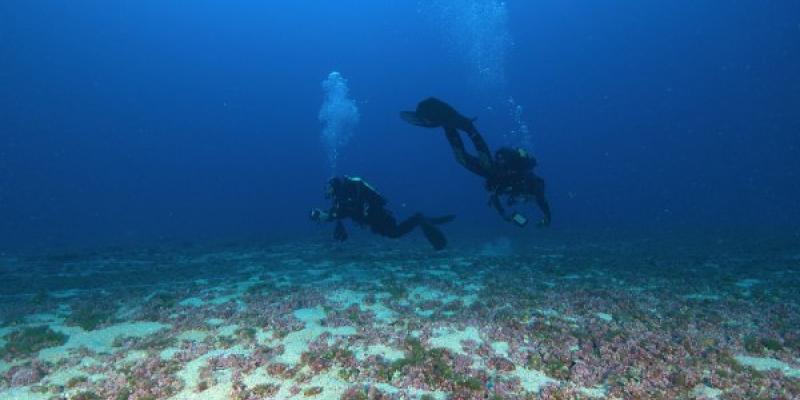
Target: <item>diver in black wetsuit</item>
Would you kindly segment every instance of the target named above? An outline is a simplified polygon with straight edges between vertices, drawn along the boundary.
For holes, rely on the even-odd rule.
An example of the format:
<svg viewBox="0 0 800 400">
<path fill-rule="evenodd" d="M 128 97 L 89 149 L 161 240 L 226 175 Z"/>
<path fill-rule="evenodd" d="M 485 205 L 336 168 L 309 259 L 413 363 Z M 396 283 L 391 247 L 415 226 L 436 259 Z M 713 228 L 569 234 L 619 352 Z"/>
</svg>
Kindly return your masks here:
<svg viewBox="0 0 800 400">
<path fill-rule="evenodd" d="M 507 195 L 506 204 L 511 207 L 518 202 L 534 200 L 543 213 L 543 217 L 538 225 L 549 226 L 551 221 L 551 212 L 544 193 L 544 180 L 534 174 L 533 169 L 537 164 L 536 160 L 521 148 L 516 149 L 505 147 L 498 149 L 493 158 L 486 143 L 474 125 L 474 119 L 466 118 L 448 104 L 436 98 L 428 98 L 417 105 L 416 112 L 407 111 L 401 112 L 401 118 L 414 125 L 431 128 L 442 127 L 458 162 L 470 171 L 486 179 L 485 186 L 490 193 L 490 203 L 504 219 L 524 227 L 529 220 L 520 213 L 507 214 L 499 197 Z M 466 152 L 459 130 L 465 132 L 472 142 L 477 152 L 477 157 Z"/>
<path fill-rule="evenodd" d="M 391 238 L 398 238 L 408 233 L 419 226 L 430 243 L 437 250 L 443 249 L 447 242 L 442 232 L 435 226 L 452 221 L 455 217 L 451 215 L 437 218 L 428 218 L 418 213 L 399 223 L 385 207 L 388 201 L 366 182 L 360 178 L 344 176 L 330 179 L 326 189 L 326 197 L 332 199 L 332 206 L 328 212 L 317 209 L 313 209 L 310 216 L 312 220 L 322 222 L 336 221 L 334 236 L 335 240 L 343 241 L 347 239 L 348 235 L 342 223 L 343 219 L 349 218 L 358 224 L 369 226 L 374 233 Z"/>
</svg>

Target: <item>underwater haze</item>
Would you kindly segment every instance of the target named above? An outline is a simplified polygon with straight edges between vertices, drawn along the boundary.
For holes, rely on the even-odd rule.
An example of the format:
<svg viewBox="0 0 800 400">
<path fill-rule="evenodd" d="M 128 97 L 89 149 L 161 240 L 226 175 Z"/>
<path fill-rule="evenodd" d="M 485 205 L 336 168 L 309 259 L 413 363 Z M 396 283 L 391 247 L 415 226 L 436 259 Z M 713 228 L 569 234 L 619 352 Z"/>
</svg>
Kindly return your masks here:
<svg viewBox="0 0 800 400">
<path fill-rule="evenodd" d="M 0 9 L 0 399 L 325 398 L 335 399 L 628 398 L 800 399 L 800 29 L 800 1 L 527 1 L 523 0 L 249 1 L 7 1 Z M 514 226 L 489 206 L 484 181 L 459 165 L 442 130 L 410 126 L 400 115 L 431 96 L 444 100 L 473 121 L 491 149 L 519 146 L 535 157 L 552 213 L 550 226 Z M 457 217 L 436 227 L 421 216 L 420 231 L 391 240 L 347 222 L 348 241 L 333 240 L 334 225 L 308 220 L 312 208 L 329 209 L 325 183 L 333 176 L 361 177 L 387 200 L 386 208 L 400 221 L 416 215 Z M 531 222 L 541 219 L 541 211 L 533 202 L 515 205 Z M 444 251 L 430 249 L 431 228 L 447 237 Z"/>
</svg>

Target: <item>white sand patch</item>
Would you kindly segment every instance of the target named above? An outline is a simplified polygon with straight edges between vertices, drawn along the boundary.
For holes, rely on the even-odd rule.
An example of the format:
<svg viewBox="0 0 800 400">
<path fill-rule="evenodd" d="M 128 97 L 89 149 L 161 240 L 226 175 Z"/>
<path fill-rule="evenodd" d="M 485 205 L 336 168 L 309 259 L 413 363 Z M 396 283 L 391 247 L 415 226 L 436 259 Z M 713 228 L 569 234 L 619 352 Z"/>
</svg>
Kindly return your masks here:
<svg viewBox="0 0 800 400">
<path fill-rule="evenodd" d="M 793 378 L 800 378 L 800 369 L 794 368 L 782 361 L 773 358 L 757 357 L 753 357 L 742 355 L 738 355 L 734 357 L 738 362 L 746 366 L 752 367 L 758 371 L 764 371 L 776 369 L 781 371 L 785 376 Z"/>
<path fill-rule="evenodd" d="M 220 356 L 242 354 L 248 354 L 248 351 L 243 349 L 239 345 L 229 349 L 211 351 L 187 363 L 183 369 L 175 375 L 183 381 L 185 385 L 182 391 L 171 398 L 178 400 L 211 399 L 228 399 L 232 387 L 231 376 L 232 370 L 227 370 L 215 371 L 215 377 L 218 381 L 216 385 L 210 387 L 201 393 L 196 393 L 197 386 L 200 381 L 199 373 L 202 367 L 205 366 L 208 360 L 213 357 Z"/>
<path fill-rule="evenodd" d="M 119 363 L 123 364 L 126 363 L 134 363 L 147 357 L 147 351 L 141 350 L 132 350 L 127 353 L 123 359 L 119 360 Z"/>
<path fill-rule="evenodd" d="M 120 306 L 115 313 L 115 318 L 123 321 L 132 319 L 135 314 L 141 310 L 141 306 L 130 306 L 132 307 L 124 306 Z"/>
<path fill-rule="evenodd" d="M 7 341 L 4 337 L 14 331 L 16 329 L 9 327 L 0 327 L 0 348 L 4 346 L 7 342 Z M 0 360 L 1 364 L 2 360 Z"/>
<path fill-rule="evenodd" d="M 414 312 L 419 316 L 424 318 L 428 318 L 433 315 L 435 311 L 433 310 L 423 310 L 419 308 L 416 308 Z"/>
<path fill-rule="evenodd" d="M 56 299 L 63 299 L 77 296 L 80 292 L 78 289 L 69 289 L 67 290 L 57 291 L 47 293 L 49 294 L 47 295 Z"/>
<path fill-rule="evenodd" d="M 271 330 L 265 330 L 259 327 L 260 328 L 255 328 L 256 330 L 255 338 L 257 343 L 263 345 L 270 342 L 274 339 L 274 332 Z"/>
<path fill-rule="evenodd" d="M 323 400 L 338 400 L 351 384 L 337 377 L 341 368 L 335 367 L 318 375 L 313 376 L 309 382 L 300 384 L 301 391 L 297 396 L 292 396 L 290 392 L 291 387 L 297 383 L 293 380 L 286 380 L 270 376 L 266 371 L 265 367 L 260 367 L 248 375 L 243 377 L 242 381 L 248 388 L 252 388 L 258 385 L 268 384 L 279 385 L 280 387 L 278 391 L 272 398 L 276 399 L 305 398 Z M 305 390 L 316 386 L 322 387 L 323 391 L 319 394 L 314 396 L 306 396 L 304 393 Z M 307 368 L 302 368 L 301 372 L 308 372 Z"/>
<path fill-rule="evenodd" d="M 478 330 L 474 327 L 468 327 L 463 330 L 456 330 L 449 328 L 438 328 L 433 331 L 434 337 L 430 338 L 429 343 L 431 347 L 440 347 L 445 348 L 457 354 L 466 354 L 461 345 L 461 341 L 470 340 L 475 340 L 479 345 L 483 343 Z"/>
<path fill-rule="evenodd" d="M 221 305 L 231 301 L 237 301 L 238 303 L 239 294 L 235 293 L 231 293 L 233 294 L 222 295 L 222 296 L 215 297 L 209 300 L 209 303 L 215 305 Z"/>
<path fill-rule="evenodd" d="M 455 272 L 451 271 L 448 269 L 433 269 L 435 270 L 431 270 L 425 271 L 430 275 L 432 275 L 441 278 L 451 279 L 452 278 L 457 278 L 458 276 Z"/>
<path fill-rule="evenodd" d="M 508 357 L 509 355 L 508 350 L 509 352 L 509 346 L 508 342 L 502 341 L 498 341 L 500 342 L 495 342 L 491 343 L 491 347 L 492 347 L 495 353 L 504 357 Z"/>
<path fill-rule="evenodd" d="M 288 395 L 288 388 L 292 381 L 288 381 L 281 378 L 275 378 L 268 374 L 266 367 L 265 365 L 254 370 L 251 374 L 247 375 L 242 378 L 242 383 L 246 385 L 246 387 L 251 388 L 259 385 L 268 384 L 281 385 L 281 391 Z"/>
<path fill-rule="evenodd" d="M 98 353 L 113 353 L 112 344 L 115 338 L 120 336 L 125 337 L 143 337 L 151 335 L 170 326 L 153 322 L 133 322 L 109 326 L 105 328 L 87 332 L 78 327 L 68 327 L 57 325 L 50 327 L 54 330 L 69 335 L 69 339 L 64 345 L 56 347 L 44 349 L 39 352 L 39 356 L 42 360 L 54 362 L 67 356 L 70 350 L 85 346 L 91 350 Z"/>
<path fill-rule="evenodd" d="M 465 307 L 468 307 L 475 303 L 475 302 L 479 300 L 479 298 L 478 294 L 472 293 L 474 294 L 469 294 L 461 297 L 461 300 Z"/>
<path fill-rule="evenodd" d="M 332 302 L 337 304 L 339 309 L 344 309 L 348 307 L 353 304 L 363 305 L 366 293 L 362 292 L 358 292 L 346 289 L 342 289 L 340 290 L 335 290 L 327 294 L 328 301 Z"/>
<path fill-rule="evenodd" d="M 439 290 L 431 288 L 427 286 L 416 286 L 408 293 L 407 297 L 409 301 L 419 303 L 433 300 L 437 300 L 445 303 L 453 301 L 458 299 L 458 296 L 447 294 Z"/>
<path fill-rule="evenodd" d="M 231 324 L 231 325 L 220 326 L 217 332 L 219 336 L 234 336 L 239 328 L 239 325 L 235 324 Z"/>
<path fill-rule="evenodd" d="M 580 387 L 578 390 L 585 395 L 594 398 L 605 398 L 607 394 L 607 387 L 603 385 L 599 385 L 601 386 L 596 386 L 589 388 L 584 387 Z"/>
<path fill-rule="evenodd" d="M 440 291 L 436 290 L 426 286 L 417 286 L 412 289 L 407 295 L 408 301 L 419 302 L 423 302 L 432 300 L 436 300 L 445 295 Z"/>
<path fill-rule="evenodd" d="M 205 321 L 207 325 L 214 326 L 219 326 L 223 325 L 226 321 L 222 319 L 216 318 L 210 318 Z"/>
<path fill-rule="evenodd" d="M 611 322 L 613 320 L 613 316 L 611 314 L 605 313 L 596 313 L 596 316 L 600 319 L 607 322 Z"/>
<path fill-rule="evenodd" d="M 195 297 L 190 297 L 185 299 L 178 303 L 181 306 L 196 307 L 200 307 L 204 305 L 205 305 L 205 300 L 204 302 L 201 298 Z"/>
<path fill-rule="evenodd" d="M 370 306 L 362 306 L 362 310 L 363 309 L 371 311 L 375 314 L 375 319 L 383 323 L 391 323 L 397 320 L 396 313 L 392 310 L 387 307 L 382 303 L 377 303 Z"/>
<path fill-rule="evenodd" d="M 381 356 L 389 362 L 404 358 L 405 353 L 400 350 L 392 348 L 382 344 L 381 344 L 367 346 L 366 348 L 359 348 L 354 351 L 357 360 L 362 361 L 368 357 L 374 355 Z"/>
<path fill-rule="evenodd" d="M 205 331 L 195 330 L 188 330 L 184 331 L 177 336 L 178 340 L 195 341 L 199 342 L 204 340 L 209 334 L 209 333 Z"/>
<path fill-rule="evenodd" d="M 545 375 L 544 373 L 536 370 L 532 370 L 522 367 L 517 367 L 512 374 L 519 377 L 521 385 L 526 391 L 537 393 L 541 390 L 541 388 L 551 383 L 557 383 L 558 381 Z"/>
<path fill-rule="evenodd" d="M 298 320 L 305 322 L 305 328 L 288 334 L 282 341 L 285 348 L 284 353 L 277 358 L 278 361 L 286 363 L 290 365 L 295 365 L 300 359 L 302 353 L 307 350 L 309 343 L 323 333 L 328 332 L 335 336 L 345 336 L 357 334 L 356 328 L 348 326 L 331 328 L 321 326 L 320 321 L 327 315 L 320 307 L 295 310 L 294 315 Z"/>
<path fill-rule="evenodd" d="M 180 349 L 171 347 L 163 350 L 159 353 L 159 356 L 161 360 L 167 360 L 172 359 L 179 351 L 180 353 Z"/>
<path fill-rule="evenodd" d="M 716 301 L 720 299 L 720 296 L 715 294 L 690 294 L 682 297 L 687 300 L 710 301 Z"/>
<path fill-rule="evenodd" d="M 293 314 L 299 320 L 307 324 L 319 323 L 323 319 L 327 316 L 325 312 L 322 308 L 318 307 L 316 308 L 308 308 L 295 310 Z"/>
<path fill-rule="evenodd" d="M 473 283 L 469 283 L 462 287 L 466 291 L 468 291 L 477 292 L 481 290 L 485 287 L 485 285 Z"/>
<path fill-rule="evenodd" d="M 761 283 L 761 281 L 757 279 L 747 278 L 749 279 L 744 279 L 739 281 L 735 283 L 736 286 L 747 289 L 750 288 L 755 285 Z"/>
<path fill-rule="evenodd" d="M 339 368 L 332 368 L 324 373 L 314 376 L 308 384 L 304 384 L 302 387 L 304 391 L 311 387 L 318 386 L 323 388 L 323 391 L 317 395 L 312 396 L 308 396 L 301 392 L 301 397 L 312 399 L 339 400 L 344 393 L 351 384 L 338 377 Z"/>
<path fill-rule="evenodd" d="M 40 383 L 42 385 L 49 385 L 66 386 L 70 380 L 74 378 L 85 377 L 89 383 L 95 384 L 107 378 L 102 374 L 90 374 L 83 371 L 84 368 L 87 368 L 97 364 L 95 360 L 87 358 L 84 358 L 79 365 L 58 370 L 52 374 L 45 377 Z M 66 390 L 66 398 L 70 398 L 83 390 L 75 388 Z"/>
<path fill-rule="evenodd" d="M 406 393 L 413 399 L 418 399 L 425 395 L 433 396 L 432 397 L 437 400 L 444 400 L 448 398 L 447 393 L 443 392 L 435 391 L 427 391 L 410 387 L 403 388 L 401 389 L 386 383 L 378 383 L 373 385 L 380 390 L 380 391 L 390 395 L 394 395 L 401 392 Z M 402 396 L 399 398 L 408 398 Z"/>
<path fill-rule="evenodd" d="M 691 393 L 692 397 L 698 399 L 718 399 L 721 394 L 722 394 L 722 390 L 710 387 L 703 384 L 697 384 L 693 389 Z"/>
<path fill-rule="evenodd" d="M 20 387 L 10 388 L 5 391 L 0 391 L 0 398 L 10 400 L 47 400 L 52 397 L 52 393 L 36 393 L 32 392 L 30 385 L 25 387 Z"/>
<path fill-rule="evenodd" d="M 189 399 L 226 400 L 231 398 L 231 391 L 233 387 L 232 376 L 232 371 L 228 369 L 223 370 L 214 371 L 213 375 L 216 381 L 216 383 L 203 391 L 189 394 L 182 392 L 174 396 L 173 399 Z M 197 386 L 196 382 L 193 387 L 194 388 L 198 387 Z"/>
<path fill-rule="evenodd" d="M 325 279 L 321 280 L 319 283 L 324 286 L 327 285 L 340 282 L 343 281 L 343 277 L 341 275 L 337 274 L 333 274 L 331 275 Z"/>
</svg>

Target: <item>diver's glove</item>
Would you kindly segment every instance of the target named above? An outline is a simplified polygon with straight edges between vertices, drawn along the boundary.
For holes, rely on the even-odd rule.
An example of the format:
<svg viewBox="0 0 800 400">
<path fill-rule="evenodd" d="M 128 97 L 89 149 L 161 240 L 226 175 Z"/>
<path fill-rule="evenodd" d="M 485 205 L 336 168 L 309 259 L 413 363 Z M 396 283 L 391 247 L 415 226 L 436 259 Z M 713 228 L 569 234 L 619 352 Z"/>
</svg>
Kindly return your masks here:
<svg viewBox="0 0 800 400">
<path fill-rule="evenodd" d="M 317 222 L 326 222 L 331 220 L 333 215 L 335 219 L 335 213 L 332 214 L 321 210 L 318 208 L 313 208 L 310 213 L 310 220 Z"/>
<path fill-rule="evenodd" d="M 341 221 L 337 221 L 336 226 L 334 232 L 334 239 L 338 241 L 345 241 L 348 237 L 348 235 Z"/>
<path fill-rule="evenodd" d="M 546 218 L 542 218 L 537 224 L 537 227 L 542 228 L 549 227 L 551 222 L 550 218 L 548 217 L 544 217 Z"/>
<path fill-rule="evenodd" d="M 323 212 L 319 209 L 317 208 L 313 208 L 315 209 L 312 209 L 309 216 L 312 221 L 319 222 L 321 221 L 321 216 Z"/>
</svg>

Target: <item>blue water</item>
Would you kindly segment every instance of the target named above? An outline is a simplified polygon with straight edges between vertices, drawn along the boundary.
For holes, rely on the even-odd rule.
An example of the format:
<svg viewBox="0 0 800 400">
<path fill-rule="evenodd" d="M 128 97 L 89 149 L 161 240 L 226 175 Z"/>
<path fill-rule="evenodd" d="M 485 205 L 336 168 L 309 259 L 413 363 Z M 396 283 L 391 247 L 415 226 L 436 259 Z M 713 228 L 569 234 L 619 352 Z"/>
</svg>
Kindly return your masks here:
<svg viewBox="0 0 800 400">
<path fill-rule="evenodd" d="M 441 132 L 410 127 L 396 115 L 429 95 L 441 97 L 477 120 L 491 146 L 525 143 L 538 159 L 554 215 L 552 231 L 609 230 L 651 232 L 784 232 L 797 236 L 800 162 L 800 3 L 788 1 L 748 2 L 680 1 L 671 2 L 453 1 L 118 2 L 53 0 L 0 2 L 0 247 L 5 250 L 188 240 L 328 236 L 328 228 L 308 223 L 307 210 L 325 204 L 321 187 L 333 171 L 319 116 L 324 97 L 322 82 L 333 70 L 345 77 L 361 118 L 338 152 L 335 173 L 364 176 L 387 197 L 398 217 L 420 210 L 430 214 L 456 213 L 460 218 L 447 228 L 449 233 L 547 235 L 547 231 L 518 229 L 501 221 L 487 205 L 481 181 L 456 164 Z"/>
</svg>

